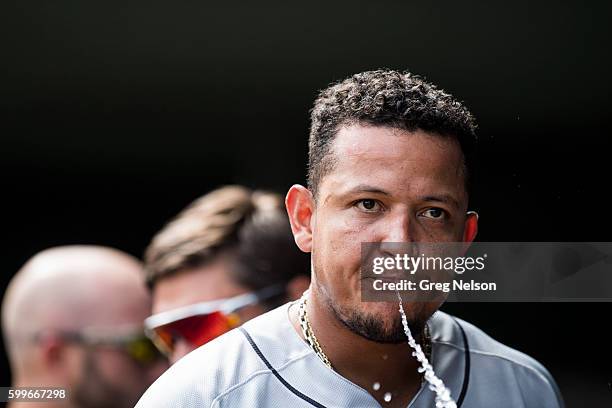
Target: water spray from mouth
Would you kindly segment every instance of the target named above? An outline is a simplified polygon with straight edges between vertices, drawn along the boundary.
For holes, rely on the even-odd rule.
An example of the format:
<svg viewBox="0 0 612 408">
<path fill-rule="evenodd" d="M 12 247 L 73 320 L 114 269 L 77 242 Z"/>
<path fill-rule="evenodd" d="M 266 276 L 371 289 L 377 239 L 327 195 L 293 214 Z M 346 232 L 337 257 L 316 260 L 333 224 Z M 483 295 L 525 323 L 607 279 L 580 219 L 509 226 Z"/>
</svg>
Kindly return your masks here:
<svg viewBox="0 0 612 408">
<path fill-rule="evenodd" d="M 408 325 L 406 314 L 403 307 L 401 295 L 397 292 L 399 303 L 399 313 L 400 311 L 404 331 L 408 339 L 408 343 L 413 350 L 412 355 L 420 362 L 421 366 L 417 371 L 424 374 L 424 378 L 429 384 L 429 389 L 436 393 L 436 397 L 435 398 L 436 408 L 457 408 L 456 402 L 452 398 L 450 394 L 450 390 L 446 387 L 441 379 L 436 376 L 432 366 L 423 352 L 421 347 L 415 340 Z"/>
</svg>

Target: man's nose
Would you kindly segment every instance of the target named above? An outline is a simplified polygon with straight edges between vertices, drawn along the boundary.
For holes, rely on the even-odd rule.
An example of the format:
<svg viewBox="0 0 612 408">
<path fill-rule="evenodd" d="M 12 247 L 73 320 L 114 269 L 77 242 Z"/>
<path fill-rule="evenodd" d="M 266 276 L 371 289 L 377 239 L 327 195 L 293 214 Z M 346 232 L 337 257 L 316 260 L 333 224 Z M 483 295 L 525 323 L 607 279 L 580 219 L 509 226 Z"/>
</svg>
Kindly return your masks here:
<svg viewBox="0 0 612 408">
<path fill-rule="evenodd" d="M 379 244 L 379 248 L 383 255 L 393 257 L 399 254 L 401 255 L 406 254 L 412 255 L 413 249 L 410 243 L 414 242 L 414 237 L 411 231 L 412 227 L 412 222 L 408 213 L 406 212 L 402 212 L 388 218 L 386 224 L 384 226 L 385 229 L 381 235 L 382 240 Z"/>
<path fill-rule="evenodd" d="M 412 221 L 410 220 L 410 216 L 407 211 L 402 211 L 388 218 L 385 227 L 386 231 L 384 239 L 384 242 L 412 242 L 414 237 L 413 237 L 411 232 L 412 226 Z"/>
<path fill-rule="evenodd" d="M 170 360 L 172 364 L 176 363 L 180 359 L 195 349 L 192 345 L 185 341 L 180 339 L 176 341 Z"/>
</svg>

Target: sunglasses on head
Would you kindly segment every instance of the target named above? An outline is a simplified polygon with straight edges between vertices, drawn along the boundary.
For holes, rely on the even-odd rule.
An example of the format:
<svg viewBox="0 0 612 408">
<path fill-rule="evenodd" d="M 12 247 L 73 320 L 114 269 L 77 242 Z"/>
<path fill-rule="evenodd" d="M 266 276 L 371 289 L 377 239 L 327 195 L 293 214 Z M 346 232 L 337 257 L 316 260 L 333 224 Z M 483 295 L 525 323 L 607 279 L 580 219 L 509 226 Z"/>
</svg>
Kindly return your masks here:
<svg viewBox="0 0 612 408">
<path fill-rule="evenodd" d="M 161 352 L 168 356 L 173 353 L 177 341 L 181 340 L 185 341 L 194 348 L 198 347 L 233 329 L 242 323 L 236 312 L 245 307 L 254 304 L 281 294 L 284 289 L 281 285 L 274 285 L 255 292 L 248 293 L 229 298 L 194 304 L 153 315 L 145 320 L 145 332 Z"/>
</svg>

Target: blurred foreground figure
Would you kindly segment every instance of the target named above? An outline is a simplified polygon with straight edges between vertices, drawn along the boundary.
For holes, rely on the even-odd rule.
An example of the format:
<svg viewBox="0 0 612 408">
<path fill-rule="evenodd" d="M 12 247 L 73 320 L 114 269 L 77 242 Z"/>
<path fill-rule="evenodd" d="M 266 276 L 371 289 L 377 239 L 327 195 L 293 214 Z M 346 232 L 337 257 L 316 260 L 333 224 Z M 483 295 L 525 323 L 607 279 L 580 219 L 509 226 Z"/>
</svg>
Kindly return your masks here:
<svg viewBox="0 0 612 408">
<path fill-rule="evenodd" d="M 174 362 L 196 348 L 250 319 L 299 296 L 309 285 L 310 259 L 295 246 L 282 197 L 276 194 L 250 190 L 239 186 L 227 186 L 209 193 L 191 204 L 154 237 L 145 255 L 147 281 L 153 292 L 153 315 L 146 320 L 147 332 L 161 350 Z"/>
<path fill-rule="evenodd" d="M 93 246 L 69 246 L 49 249 L 34 256 L 13 278 L 6 292 L 2 306 L 2 326 L 10 362 L 14 387 L 60 387 L 66 389 L 68 398 L 52 402 L 40 402 L 41 407 L 119 408 L 132 407 L 147 387 L 167 368 L 167 364 L 144 335 L 142 323 L 150 309 L 150 297 L 142 281 L 142 265 L 134 258 L 115 249 Z M 14 403 L 14 405 L 32 408 L 40 405 L 35 402 Z"/>
</svg>

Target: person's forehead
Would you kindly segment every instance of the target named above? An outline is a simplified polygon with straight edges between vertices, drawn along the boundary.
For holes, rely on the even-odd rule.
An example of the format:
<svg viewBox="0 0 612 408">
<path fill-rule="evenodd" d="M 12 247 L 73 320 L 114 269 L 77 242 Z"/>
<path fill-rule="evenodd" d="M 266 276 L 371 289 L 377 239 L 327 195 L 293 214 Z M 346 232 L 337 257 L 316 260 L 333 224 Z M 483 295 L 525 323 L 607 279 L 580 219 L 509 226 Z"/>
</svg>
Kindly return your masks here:
<svg viewBox="0 0 612 408">
<path fill-rule="evenodd" d="M 230 275 L 231 264 L 226 257 L 218 257 L 209 263 L 199 267 L 182 269 L 173 274 L 160 278 L 155 284 L 153 290 L 153 314 L 158 313 L 201 302 L 211 301 L 235 296 L 243 293 L 247 290 L 233 281 Z"/>
<path fill-rule="evenodd" d="M 419 130 L 412 132 L 388 127 L 352 125 L 339 130 L 333 143 L 331 151 L 333 166 L 331 171 L 324 178 L 330 184 L 334 184 L 333 189 L 337 189 L 343 186 L 367 184 L 387 187 L 392 189 L 437 184 L 441 187 L 456 189 L 464 189 L 463 157 L 458 142 L 453 138 L 434 135 Z"/>
<path fill-rule="evenodd" d="M 454 138 L 437 135 L 418 129 L 411 131 L 385 126 L 352 124 L 339 129 L 332 143 L 332 152 L 341 157 L 375 160 L 380 159 L 394 159 L 399 162 L 434 154 L 438 155 L 443 154 L 460 159 L 461 151 L 458 142 Z"/>
<path fill-rule="evenodd" d="M 125 281 L 112 284 L 98 284 L 93 305 L 88 302 L 75 313 L 83 313 L 88 326 L 100 326 L 107 327 L 115 325 L 119 326 L 140 323 L 150 314 L 151 302 L 151 297 L 143 281 L 141 276 L 139 281 Z M 92 290 L 89 295 L 91 297 L 94 292 Z"/>
</svg>

